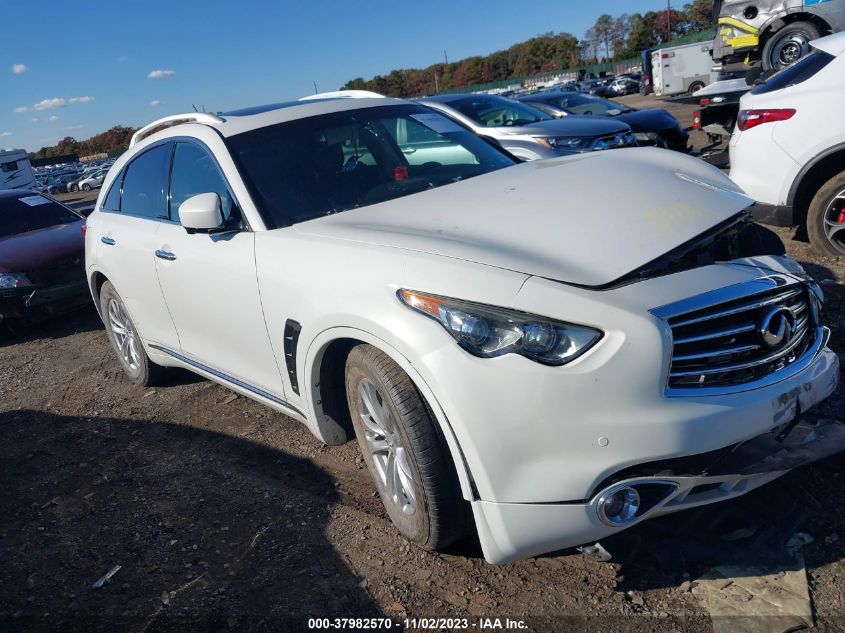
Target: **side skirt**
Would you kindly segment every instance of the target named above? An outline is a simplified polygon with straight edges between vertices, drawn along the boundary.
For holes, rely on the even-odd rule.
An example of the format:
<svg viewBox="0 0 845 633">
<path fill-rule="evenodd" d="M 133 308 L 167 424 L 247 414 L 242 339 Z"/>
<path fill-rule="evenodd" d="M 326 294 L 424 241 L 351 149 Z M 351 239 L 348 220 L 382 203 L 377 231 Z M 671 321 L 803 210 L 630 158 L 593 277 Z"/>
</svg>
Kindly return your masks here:
<svg viewBox="0 0 845 633">
<path fill-rule="evenodd" d="M 304 413 L 287 401 L 267 391 L 252 385 L 185 356 L 173 350 L 154 344 L 149 344 L 150 347 L 171 357 L 189 369 L 234 390 L 265 404 L 269 404 L 274 407 L 283 409 L 285 413 L 292 413 L 303 422 L 307 419 Z"/>
</svg>

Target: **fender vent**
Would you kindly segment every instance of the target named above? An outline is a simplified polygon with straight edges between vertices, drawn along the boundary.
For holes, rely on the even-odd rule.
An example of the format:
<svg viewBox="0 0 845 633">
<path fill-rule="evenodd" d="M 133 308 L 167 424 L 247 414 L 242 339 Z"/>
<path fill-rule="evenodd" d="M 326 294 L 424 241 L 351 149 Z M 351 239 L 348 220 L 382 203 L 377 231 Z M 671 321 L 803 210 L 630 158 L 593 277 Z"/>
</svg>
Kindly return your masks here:
<svg viewBox="0 0 845 633">
<path fill-rule="evenodd" d="M 301 324 L 295 320 L 289 319 L 285 322 L 283 348 L 286 366 L 291 386 L 294 392 L 299 395 L 299 389 L 296 370 L 296 353 L 298 341 L 301 329 Z"/>
</svg>

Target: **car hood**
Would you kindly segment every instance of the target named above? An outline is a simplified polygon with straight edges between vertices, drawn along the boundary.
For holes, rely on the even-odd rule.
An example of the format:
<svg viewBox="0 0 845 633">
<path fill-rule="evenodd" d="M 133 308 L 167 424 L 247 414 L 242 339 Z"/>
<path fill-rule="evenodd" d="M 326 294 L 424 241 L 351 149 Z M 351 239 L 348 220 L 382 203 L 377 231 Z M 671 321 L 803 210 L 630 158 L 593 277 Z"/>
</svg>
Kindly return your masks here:
<svg viewBox="0 0 845 633">
<path fill-rule="evenodd" d="M 30 272 L 49 265 L 56 260 L 78 253 L 80 257 L 84 257 L 84 240 L 81 229 L 85 221 L 81 220 L 69 224 L 59 225 L 2 238 L 0 238 L 0 272 Z"/>
<path fill-rule="evenodd" d="M 614 119 L 624 122 L 630 126 L 634 132 L 654 132 L 677 128 L 679 124 L 676 118 L 664 109 L 655 108 L 649 109 L 625 112 L 614 117 Z"/>
<path fill-rule="evenodd" d="M 521 126 L 496 128 L 498 132 L 507 135 L 550 136 L 601 136 L 625 132 L 629 129 L 627 124 L 612 119 L 578 115 Z"/>
<path fill-rule="evenodd" d="M 481 176 L 387 202 L 339 213 L 296 225 L 296 231 L 314 236 L 341 239 L 450 257 L 580 285 L 593 286 L 606 285 L 697 236 L 749 206 L 752 201 L 719 170 L 695 158 L 652 148 L 633 148 L 528 162 Z"/>
</svg>

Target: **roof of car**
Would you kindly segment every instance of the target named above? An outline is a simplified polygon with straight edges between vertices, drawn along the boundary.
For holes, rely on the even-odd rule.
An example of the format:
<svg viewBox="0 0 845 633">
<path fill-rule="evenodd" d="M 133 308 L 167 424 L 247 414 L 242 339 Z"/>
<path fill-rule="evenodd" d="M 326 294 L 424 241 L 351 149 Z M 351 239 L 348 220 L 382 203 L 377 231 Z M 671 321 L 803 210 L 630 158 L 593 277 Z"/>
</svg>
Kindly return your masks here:
<svg viewBox="0 0 845 633">
<path fill-rule="evenodd" d="M 150 138 L 160 139 L 181 134 L 171 126 L 162 132 L 151 132 L 143 134 L 148 129 L 165 126 L 168 122 L 199 123 L 213 128 L 225 137 L 229 137 L 266 126 L 324 114 L 371 107 L 381 107 L 393 105 L 409 104 L 413 102 L 397 99 L 380 97 L 366 98 L 339 98 L 312 99 L 272 104 L 241 109 L 218 114 L 206 113 L 190 113 L 182 115 L 172 115 L 149 124 L 140 131 L 144 136 L 143 140 Z M 141 138 L 134 142 L 141 142 Z"/>
</svg>

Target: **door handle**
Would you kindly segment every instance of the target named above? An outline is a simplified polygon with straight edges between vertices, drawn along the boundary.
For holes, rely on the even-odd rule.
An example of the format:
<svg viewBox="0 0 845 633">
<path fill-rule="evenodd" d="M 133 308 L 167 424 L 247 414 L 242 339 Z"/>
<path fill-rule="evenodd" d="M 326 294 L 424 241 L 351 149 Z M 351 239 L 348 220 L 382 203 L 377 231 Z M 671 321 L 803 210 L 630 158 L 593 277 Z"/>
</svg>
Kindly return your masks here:
<svg viewBox="0 0 845 633">
<path fill-rule="evenodd" d="M 165 251 L 161 250 L 155 250 L 155 256 L 159 258 L 164 260 L 171 261 L 176 260 L 176 255 L 170 252 Z"/>
<path fill-rule="evenodd" d="M 417 151 L 416 148 L 410 148 L 406 147 L 401 150 L 403 154 L 408 155 L 415 153 Z"/>
<path fill-rule="evenodd" d="M 101 236 L 101 242 L 104 244 L 111 246 L 115 245 L 116 243 L 114 239 L 110 237 L 103 236 L 102 238 Z"/>
</svg>

